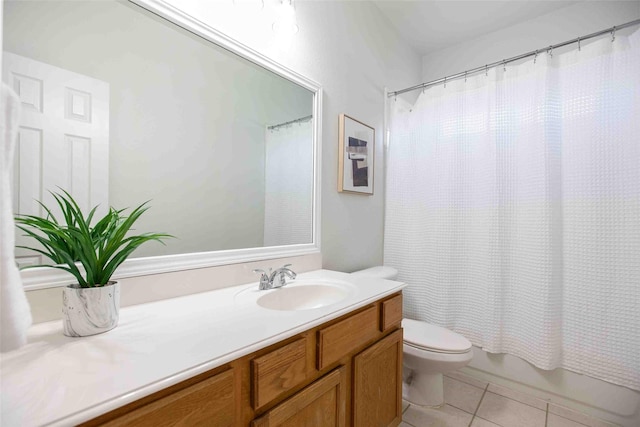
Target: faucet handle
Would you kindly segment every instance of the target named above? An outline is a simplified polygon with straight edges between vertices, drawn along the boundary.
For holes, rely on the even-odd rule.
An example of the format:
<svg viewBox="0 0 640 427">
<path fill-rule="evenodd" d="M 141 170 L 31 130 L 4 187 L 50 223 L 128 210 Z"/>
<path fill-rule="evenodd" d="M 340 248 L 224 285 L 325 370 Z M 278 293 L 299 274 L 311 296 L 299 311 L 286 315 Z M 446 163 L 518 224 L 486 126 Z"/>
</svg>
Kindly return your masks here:
<svg viewBox="0 0 640 427">
<path fill-rule="evenodd" d="M 286 277 L 293 279 L 295 279 L 297 275 L 294 271 L 289 269 L 292 264 L 287 264 L 282 267 L 274 271 L 274 282 L 277 277 L 278 281 L 274 285 L 274 287 L 281 287 L 287 285 Z"/>
<path fill-rule="evenodd" d="M 261 274 L 261 279 L 265 277 L 267 277 L 268 279 L 269 273 L 262 269 L 255 269 L 251 271 L 257 274 Z"/>
<path fill-rule="evenodd" d="M 271 269 L 269 269 L 269 273 L 262 269 L 254 269 L 253 272 L 257 274 L 261 274 L 260 281 L 259 289 L 262 290 L 268 289 L 272 287 L 272 280 L 269 275 L 271 271 Z"/>
</svg>

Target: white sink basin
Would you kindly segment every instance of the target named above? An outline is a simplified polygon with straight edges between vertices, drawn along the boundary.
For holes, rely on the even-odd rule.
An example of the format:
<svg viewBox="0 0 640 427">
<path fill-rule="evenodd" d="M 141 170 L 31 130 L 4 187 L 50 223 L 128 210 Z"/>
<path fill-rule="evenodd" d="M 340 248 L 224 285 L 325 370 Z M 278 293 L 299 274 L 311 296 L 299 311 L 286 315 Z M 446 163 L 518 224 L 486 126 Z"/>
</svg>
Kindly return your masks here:
<svg viewBox="0 0 640 427">
<path fill-rule="evenodd" d="M 345 281 L 314 279 L 292 280 L 283 287 L 267 290 L 258 290 L 257 284 L 245 289 L 237 294 L 235 298 L 236 302 L 243 305 L 248 304 L 255 304 L 263 308 L 272 310 L 289 311 L 310 310 L 324 307 L 341 302 L 354 293 L 354 288 L 352 284 Z"/>
<path fill-rule="evenodd" d="M 346 298 L 350 294 L 349 290 L 345 287 L 325 284 L 305 284 L 296 286 L 287 286 L 275 289 L 257 299 L 257 304 L 265 308 L 276 310 L 305 310 L 319 308 L 336 303 Z"/>
</svg>

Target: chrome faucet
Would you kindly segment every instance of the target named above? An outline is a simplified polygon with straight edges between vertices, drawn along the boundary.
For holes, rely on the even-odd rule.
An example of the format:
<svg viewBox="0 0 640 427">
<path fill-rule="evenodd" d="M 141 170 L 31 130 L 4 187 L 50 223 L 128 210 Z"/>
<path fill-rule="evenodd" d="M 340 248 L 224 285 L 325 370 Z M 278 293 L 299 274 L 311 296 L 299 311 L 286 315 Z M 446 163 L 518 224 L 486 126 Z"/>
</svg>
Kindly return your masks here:
<svg viewBox="0 0 640 427">
<path fill-rule="evenodd" d="M 261 269 L 254 269 L 253 272 L 261 274 L 259 286 L 259 290 L 266 290 L 281 287 L 286 285 L 286 276 L 293 280 L 297 276 L 295 272 L 288 268 L 292 264 L 287 264 L 282 267 L 275 270 L 269 269 L 269 273 Z"/>
</svg>

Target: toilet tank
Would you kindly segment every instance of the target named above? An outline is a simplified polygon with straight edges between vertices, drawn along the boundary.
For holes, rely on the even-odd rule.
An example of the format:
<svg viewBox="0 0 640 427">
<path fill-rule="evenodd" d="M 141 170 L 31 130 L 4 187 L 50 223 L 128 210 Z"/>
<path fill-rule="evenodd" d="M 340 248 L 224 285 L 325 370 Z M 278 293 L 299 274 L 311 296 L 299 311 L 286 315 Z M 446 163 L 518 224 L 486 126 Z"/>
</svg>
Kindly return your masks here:
<svg viewBox="0 0 640 427">
<path fill-rule="evenodd" d="M 361 276 L 393 280 L 397 279 L 398 272 L 395 268 L 387 266 L 377 266 L 366 269 L 357 271 L 350 274 Z"/>
</svg>

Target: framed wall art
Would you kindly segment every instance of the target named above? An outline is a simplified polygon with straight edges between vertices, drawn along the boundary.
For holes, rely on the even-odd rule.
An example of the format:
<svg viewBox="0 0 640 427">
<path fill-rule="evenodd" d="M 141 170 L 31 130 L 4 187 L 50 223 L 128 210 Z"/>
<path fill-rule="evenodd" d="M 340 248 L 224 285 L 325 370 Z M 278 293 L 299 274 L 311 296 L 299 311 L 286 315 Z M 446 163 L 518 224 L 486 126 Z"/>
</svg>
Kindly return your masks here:
<svg viewBox="0 0 640 427">
<path fill-rule="evenodd" d="M 363 123 L 344 114 L 340 114 L 339 119 L 339 166 L 338 191 L 368 195 L 373 195 L 374 173 L 374 159 L 375 129 Z"/>
</svg>

